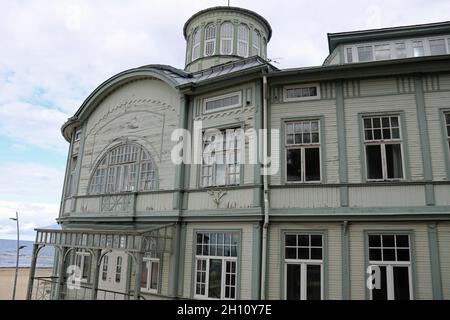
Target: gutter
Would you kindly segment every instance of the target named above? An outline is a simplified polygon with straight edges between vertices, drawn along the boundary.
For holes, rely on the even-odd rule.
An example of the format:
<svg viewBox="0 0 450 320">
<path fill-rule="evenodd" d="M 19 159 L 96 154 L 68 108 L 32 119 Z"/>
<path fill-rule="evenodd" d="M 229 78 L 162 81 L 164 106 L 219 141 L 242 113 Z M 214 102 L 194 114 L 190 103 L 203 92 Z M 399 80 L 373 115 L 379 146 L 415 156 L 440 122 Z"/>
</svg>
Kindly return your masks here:
<svg viewBox="0 0 450 320">
<path fill-rule="evenodd" d="M 260 296 L 261 300 L 266 300 L 266 290 L 267 256 L 267 239 L 269 224 L 269 192 L 267 171 L 263 176 L 264 205 L 264 219 L 262 239 L 261 267 L 261 275 Z M 268 118 L 267 87 L 268 87 L 266 74 L 263 74 L 263 129 L 265 132 L 263 139 L 263 149 L 264 165 L 267 169 L 268 149 L 268 134 L 267 130 L 268 126 Z"/>
</svg>

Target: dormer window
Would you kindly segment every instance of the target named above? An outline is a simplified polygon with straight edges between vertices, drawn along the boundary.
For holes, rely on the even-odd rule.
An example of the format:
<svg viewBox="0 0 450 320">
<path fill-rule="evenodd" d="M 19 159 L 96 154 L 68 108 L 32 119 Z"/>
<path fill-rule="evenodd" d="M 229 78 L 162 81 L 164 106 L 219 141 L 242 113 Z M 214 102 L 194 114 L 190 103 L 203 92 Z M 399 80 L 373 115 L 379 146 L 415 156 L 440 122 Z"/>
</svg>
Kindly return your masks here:
<svg viewBox="0 0 450 320">
<path fill-rule="evenodd" d="M 249 28 L 245 25 L 241 24 L 238 29 L 238 55 L 242 57 L 248 57 L 249 53 Z"/>
<path fill-rule="evenodd" d="M 216 26 L 213 24 L 209 24 L 205 29 L 205 47 L 204 52 L 205 56 L 210 56 L 215 54 L 216 34 Z"/>
<path fill-rule="evenodd" d="M 447 53 L 445 41 L 445 39 L 434 39 L 429 41 L 430 45 L 430 51 L 431 55 L 442 55 Z"/>
<path fill-rule="evenodd" d="M 378 60 L 387 60 L 391 59 L 391 54 L 390 45 L 388 44 L 384 44 L 382 45 L 375 45 L 375 59 Z"/>
<path fill-rule="evenodd" d="M 221 25 L 220 33 L 221 43 L 221 54 L 228 55 L 232 54 L 233 50 L 233 39 L 234 31 L 233 24 L 229 22 L 226 22 Z"/>
<path fill-rule="evenodd" d="M 416 57 L 420 57 L 425 55 L 424 47 L 423 45 L 423 41 L 413 41 L 413 56 Z"/>
<path fill-rule="evenodd" d="M 372 46 L 361 46 L 357 48 L 358 50 L 358 56 L 359 62 L 364 62 L 373 61 L 373 51 Z"/>
<path fill-rule="evenodd" d="M 397 58 L 407 58 L 407 51 L 405 42 L 397 42 L 395 45 Z"/>
</svg>

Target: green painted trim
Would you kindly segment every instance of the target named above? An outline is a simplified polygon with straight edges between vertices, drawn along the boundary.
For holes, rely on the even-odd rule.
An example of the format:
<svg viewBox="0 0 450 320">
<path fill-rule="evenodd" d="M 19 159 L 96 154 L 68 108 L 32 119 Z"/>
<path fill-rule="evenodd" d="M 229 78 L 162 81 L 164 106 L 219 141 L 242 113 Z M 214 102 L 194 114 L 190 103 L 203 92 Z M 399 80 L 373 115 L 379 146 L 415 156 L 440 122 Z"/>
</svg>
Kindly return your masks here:
<svg viewBox="0 0 450 320">
<path fill-rule="evenodd" d="M 63 217 L 64 215 L 64 211 L 66 196 L 67 186 L 68 180 L 70 173 L 70 162 L 72 157 L 74 140 L 75 132 L 73 132 L 69 146 L 68 151 L 66 163 L 66 167 L 62 192 L 60 203 L 59 218 Z"/>
<path fill-rule="evenodd" d="M 77 156 L 77 162 L 76 167 L 75 176 L 72 182 L 73 183 L 72 188 L 73 186 L 73 194 L 79 194 L 79 183 L 81 174 L 83 155 L 84 157 L 84 148 L 85 144 L 87 127 L 87 123 L 86 123 L 81 128 L 82 132 L 80 140 L 80 144 L 79 149 Z M 73 212 L 76 210 L 76 199 L 71 200 L 71 207 L 70 211 Z M 73 154 L 70 157 L 72 160 Z"/>
<path fill-rule="evenodd" d="M 347 148 L 345 126 L 345 107 L 343 87 L 343 81 L 341 80 L 335 83 L 336 97 L 336 120 L 337 132 L 338 144 L 339 166 L 339 179 L 340 183 L 348 183 L 347 153 Z M 348 189 L 341 188 L 340 193 L 340 201 L 341 207 L 349 207 L 349 200 Z"/>
<path fill-rule="evenodd" d="M 443 149 L 441 150 L 447 150 L 446 152 L 444 151 L 444 160 L 446 168 L 447 178 L 449 181 L 450 179 L 450 150 L 447 137 L 447 131 L 445 118 L 444 114 L 450 112 L 450 109 L 446 108 L 439 110 L 439 118 L 441 123 L 440 127 L 441 127 L 442 138 L 443 144 Z"/>
<path fill-rule="evenodd" d="M 253 224 L 253 228 L 252 251 L 252 273 L 251 280 L 252 284 L 251 291 L 251 299 L 256 300 L 260 299 L 260 288 L 261 266 L 261 243 L 262 239 L 261 234 L 262 230 L 260 222 L 257 224 Z"/>
<path fill-rule="evenodd" d="M 174 187 L 178 190 L 173 193 L 173 210 L 181 210 L 183 205 L 182 202 L 183 199 L 181 190 L 183 190 L 185 186 L 185 181 L 184 183 L 185 175 L 185 169 L 186 165 L 182 162 L 182 164 L 176 165 L 175 170 Z M 179 111 L 180 109 L 179 116 L 179 121 L 178 128 L 183 129 L 187 129 L 187 124 L 189 104 L 189 99 L 186 97 L 182 97 L 180 100 Z"/>
<path fill-rule="evenodd" d="M 430 143 L 426 113 L 425 106 L 425 100 L 423 88 L 423 80 L 421 76 L 418 76 L 414 79 L 415 85 L 416 103 L 418 122 L 422 155 L 423 167 L 424 173 L 424 177 L 426 181 L 432 181 L 433 179 L 432 163 L 430 147 Z M 426 190 L 426 203 L 431 206 L 435 204 L 434 189 L 427 187 Z"/>
<path fill-rule="evenodd" d="M 366 112 L 358 113 L 358 122 L 360 141 L 360 150 L 361 172 L 362 182 L 371 183 L 367 179 L 366 154 L 364 137 L 363 118 L 373 116 L 393 116 L 398 115 L 400 119 L 402 140 L 402 165 L 404 169 L 404 178 L 397 183 L 412 182 L 411 176 L 410 163 L 409 150 L 408 133 L 406 125 L 406 118 L 404 110 L 393 110 L 388 112 Z M 392 186 L 391 182 L 385 182 Z"/>
<path fill-rule="evenodd" d="M 328 230 L 324 229 L 319 230 L 315 229 L 281 229 L 280 232 L 280 242 L 281 246 L 280 251 L 280 300 L 286 300 L 285 288 L 285 238 L 286 234 L 318 234 L 322 235 L 323 260 L 323 275 L 322 273 L 323 279 L 322 278 L 323 287 L 322 289 L 323 293 L 323 300 L 328 300 L 329 296 L 329 285 L 328 281 L 329 275 L 329 266 L 328 257 L 329 253 L 328 248 Z"/>
<path fill-rule="evenodd" d="M 343 65 L 345 62 L 345 54 L 344 47 L 345 46 L 341 45 L 338 50 L 340 56 L 339 57 L 340 64 Z"/>
<path fill-rule="evenodd" d="M 262 94 L 263 96 L 262 89 L 262 84 L 260 80 L 255 83 L 255 112 L 254 129 L 257 135 L 256 139 L 260 139 L 258 134 L 263 127 L 263 111 Z M 254 183 L 258 185 L 262 185 L 263 181 L 262 177 L 260 173 L 260 164 L 259 157 L 260 147 L 260 143 L 257 143 L 257 148 L 256 152 L 257 160 L 257 164 L 253 165 Z M 261 187 L 254 189 L 254 193 L 253 198 L 254 207 L 263 207 L 262 194 Z"/>
<path fill-rule="evenodd" d="M 436 300 L 442 300 L 443 298 L 442 284 L 441 275 L 441 268 L 439 250 L 439 245 L 437 225 L 435 222 L 428 224 L 428 238 L 430 255 L 431 275 L 432 279 L 433 299 Z"/>
<path fill-rule="evenodd" d="M 351 269 L 350 262 L 350 248 L 349 223 L 343 223 L 341 227 L 341 251 L 342 261 L 341 259 L 342 267 L 342 295 L 341 300 L 351 300 L 351 276 L 350 267 Z"/>
<path fill-rule="evenodd" d="M 184 282 L 185 264 L 186 250 L 187 224 L 182 222 L 181 227 L 180 244 L 179 249 L 180 247 L 180 258 L 178 266 L 178 297 L 182 297 L 184 293 Z"/>
<path fill-rule="evenodd" d="M 415 238 L 415 231 L 410 229 L 400 230 L 402 229 L 388 230 L 368 229 L 363 231 L 364 233 L 364 254 L 365 258 L 364 273 L 365 275 L 363 284 L 365 289 L 365 296 L 366 300 L 370 300 L 370 292 L 367 286 L 367 277 L 368 275 L 366 271 L 369 266 L 368 245 L 368 239 L 369 235 L 374 234 L 379 235 L 404 234 L 409 235 L 410 241 L 410 253 L 411 259 L 410 263 L 412 276 L 412 300 L 415 300 L 417 296 L 417 284 L 416 261 Z"/>
<path fill-rule="evenodd" d="M 400 206 L 398 207 L 343 207 L 329 208 L 325 207 L 321 208 L 271 208 L 271 215 L 298 215 L 298 216 L 310 214 L 320 216 L 326 215 L 355 214 L 375 214 L 379 215 L 386 214 L 384 215 L 403 214 L 422 214 L 424 218 L 427 217 L 423 214 L 444 214 L 450 215 L 450 206 L 440 206 L 406 207 Z"/>
</svg>

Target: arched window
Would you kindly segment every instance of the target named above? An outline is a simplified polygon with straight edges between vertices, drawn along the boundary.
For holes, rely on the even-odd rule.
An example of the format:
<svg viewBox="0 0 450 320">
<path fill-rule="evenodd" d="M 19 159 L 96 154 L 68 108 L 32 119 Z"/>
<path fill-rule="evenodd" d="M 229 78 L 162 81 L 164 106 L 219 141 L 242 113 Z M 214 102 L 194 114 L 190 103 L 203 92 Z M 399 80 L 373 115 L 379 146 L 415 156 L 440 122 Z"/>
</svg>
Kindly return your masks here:
<svg viewBox="0 0 450 320">
<path fill-rule="evenodd" d="M 194 32 L 192 38 L 192 61 L 196 60 L 196 59 L 200 58 L 200 30 L 198 27 Z"/>
<path fill-rule="evenodd" d="M 241 24 L 238 28 L 238 55 L 244 57 L 248 57 L 249 51 L 249 28 L 245 25 Z"/>
<path fill-rule="evenodd" d="M 132 191 L 146 191 L 155 189 L 157 180 L 156 168 L 149 154 L 140 146 L 132 144 L 125 144 L 114 148 L 105 155 L 99 162 L 91 178 L 89 190 L 89 194 L 114 193 Z"/>
<path fill-rule="evenodd" d="M 256 30 L 253 30 L 252 49 L 252 55 L 261 55 L 261 37 L 260 33 Z"/>
<path fill-rule="evenodd" d="M 212 24 L 207 25 L 205 29 L 205 44 L 204 55 L 206 56 L 210 56 L 215 54 L 216 34 L 216 28 L 215 24 L 210 23 Z"/>
<path fill-rule="evenodd" d="M 234 29 L 233 24 L 229 22 L 226 22 L 221 25 L 220 35 L 221 41 L 221 54 L 232 54 L 233 50 L 233 43 Z"/>
</svg>

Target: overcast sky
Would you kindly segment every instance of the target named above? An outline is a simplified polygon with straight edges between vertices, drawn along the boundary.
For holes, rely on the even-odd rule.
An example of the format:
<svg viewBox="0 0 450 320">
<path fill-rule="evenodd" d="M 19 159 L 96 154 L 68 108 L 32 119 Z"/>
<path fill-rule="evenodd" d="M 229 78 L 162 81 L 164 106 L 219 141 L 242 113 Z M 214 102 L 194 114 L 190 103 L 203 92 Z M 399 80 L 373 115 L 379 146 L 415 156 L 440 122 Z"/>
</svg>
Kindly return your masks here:
<svg viewBox="0 0 450 320">
<path fill-rule="evenodd" d="M 66 0 L 0 0 L 0 238 L 15 238 L 15 224 L 8 219 L 17 209 L 21 217 L 22 238 L 34 239 L 33 228 L 54 225 L 58 213 L 68 146 L 60 134 L 60 127 L 78 108 L 86 97 L 104 80 L 123 70 L 147 64 L 167 64 L 180 68 L 184 67 L 185 43 L 182 33 L 183 24 L 193 13 L 211 6 L 226 5 L 227 1 L 202 0 L 188 1 L 158 0 Z M 280 68 L 289 68 L 320 65 L 328 54 L 327 33 L 443 21 L 450 20 L 450 0 L 333 1 L 253 0 L 231 0 L 231 5 L 250 9 L 264 16 L 273 27 L 273 37 L 268 46 L 268 56 Z"/>
</svg>

